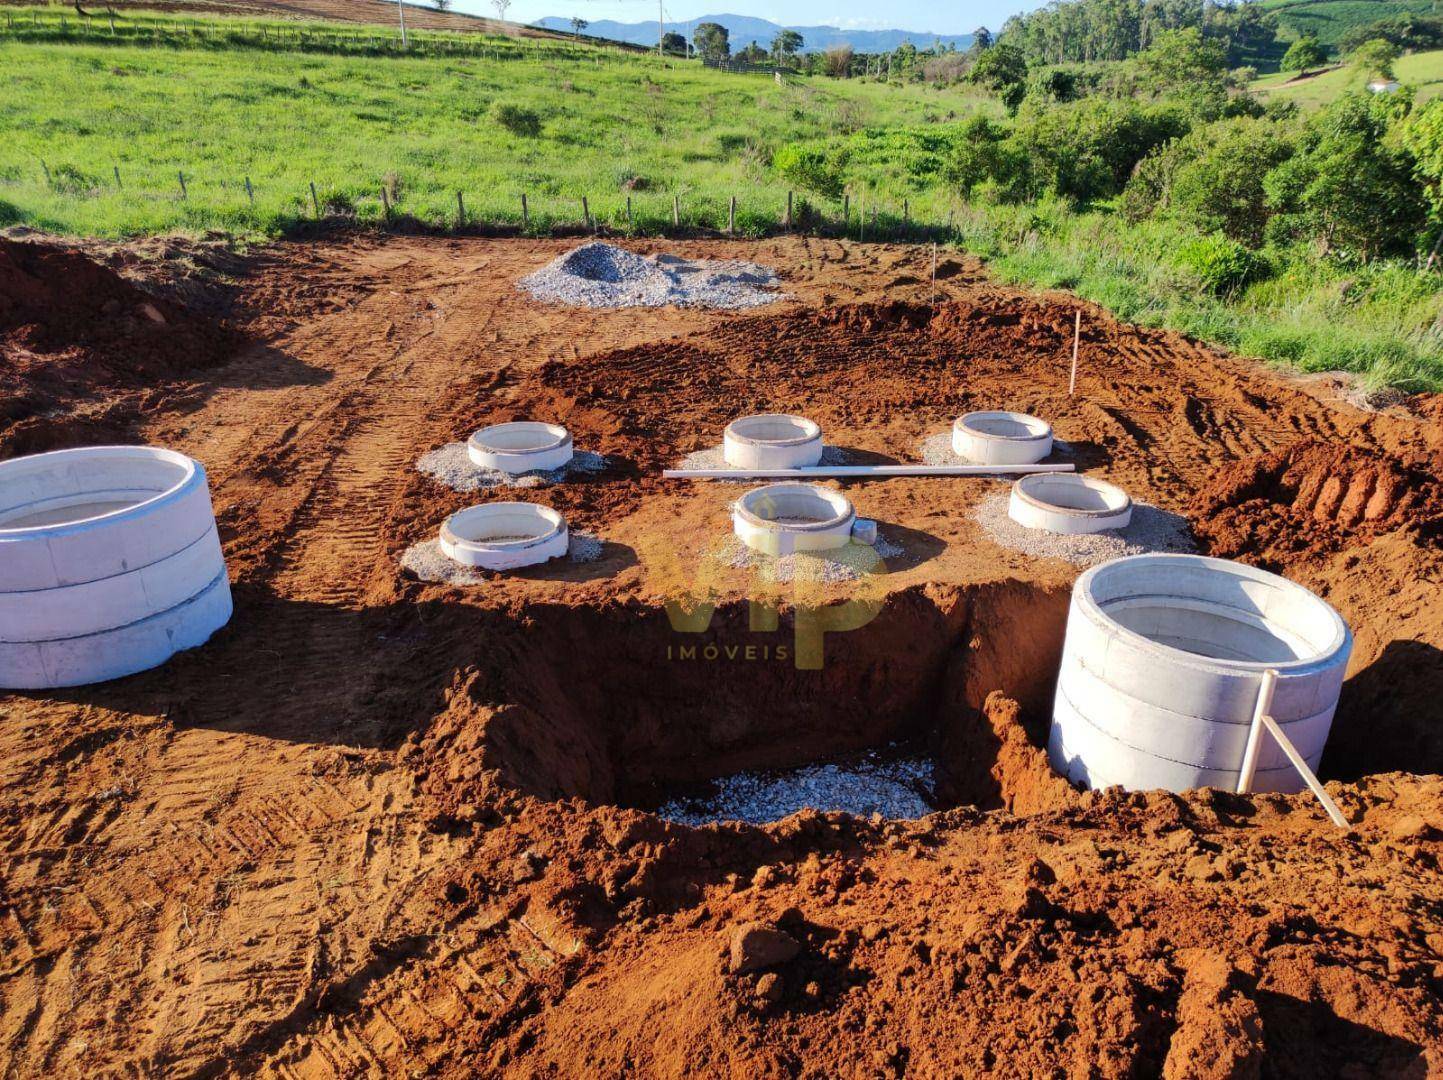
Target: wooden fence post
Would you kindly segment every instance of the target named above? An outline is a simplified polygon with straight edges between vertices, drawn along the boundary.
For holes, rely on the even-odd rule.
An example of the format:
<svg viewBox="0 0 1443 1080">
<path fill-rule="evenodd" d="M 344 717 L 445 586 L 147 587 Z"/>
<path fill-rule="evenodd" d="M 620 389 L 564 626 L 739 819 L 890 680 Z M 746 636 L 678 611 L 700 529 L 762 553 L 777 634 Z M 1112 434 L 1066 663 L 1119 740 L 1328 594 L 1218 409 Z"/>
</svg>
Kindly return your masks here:
<svg viewBox="0 0 1443 1080">
<path fill-rule="evenodd" d="M 459 189 L 457 195 L 458 216 L 457 221 L 458 228 L 464 228 L 466 221 L 466 217 L 463 194 Z"/>
<path fill-rule="evenodd" d="M 628 194 L 626 202 L 626 216 L 628 232 L 632 229 L 633 224 L 632 205 L 632 197 Z"/>
<path fill-rule="evenodd" d="M 843 220 L 843 232 L 844 235 L 849 224 L 850 197 L 849 193 L 844 193 Z"/>
<path fill-rule="evenodd" d="M 521 195 L 521 203 L 523 219 L 523 228 L 529 228 L 529 212 L 527 196 L 524 192 Z"/>
<path fill-rule="evenodd" d="M 585 227 L 589 230 L 592 228 L 592 221 L 589 209 L 588 200 L 586 196 L 582 196 L 581 200 Z"/>
<path fill-rule="evenodd" d="M 793 215 L 793 192 L 789 190 L 787 194 L 787 207 L 784 225 L 787 230 L 792 229 Z"/>
<path fill-rule="evenodd" d="M 388 220 L 392 212 L 388 192 L 384 182 L 380 189 L 381 200 L 383 205 L 383 217 Z"/>
<path fill-rule="evenodd" d="M 728 234 L 735 236 L 735 229 L 736 207 L 737 203 L 736 196 L 732 194 L 730 201 L 728 223 Z"/>
<path fill-rule="evenodd" d="M 244 179 L 244 186 L 247 194 L 249 205 L 254 208 L 254 194 L 252 184 L 248 175 Z"/>
<path fill-rule="evenodd" d="M 679 195 L 674 194 L 673 199 L 673 219 L 674 227 L 680 227 Z"/>
<path fill-rule="evenodd" d="M 113 165 L 113 171 L 116 187 L 118 190 L 122 188 L 121 177 L 119 172 L 118 165 Z"/>
<path fill-rule="evenodd" d="M 188 199 L 188 191 L 184 176 L 182 171 L 178 171 L 178 178 L 183 200 Z"/>
<path fill-rule="evenodd" d="M 309 185 L 312 198 L 315 217 L 319 219 L 321 215 L 317 191 L 313 181 L 310 181 Z"/>
</svg>

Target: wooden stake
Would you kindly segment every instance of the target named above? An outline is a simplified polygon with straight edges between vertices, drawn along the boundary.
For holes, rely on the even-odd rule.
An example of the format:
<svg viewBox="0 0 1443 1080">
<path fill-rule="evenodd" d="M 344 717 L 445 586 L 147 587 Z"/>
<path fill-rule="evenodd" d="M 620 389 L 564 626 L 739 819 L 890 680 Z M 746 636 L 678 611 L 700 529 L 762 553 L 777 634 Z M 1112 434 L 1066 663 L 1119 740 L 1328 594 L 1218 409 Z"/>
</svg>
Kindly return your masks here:
<svg viewBox="0 0 1443 1080">
<path fill-rule="evenodd" d="M 679 196 L 674 193 L 673 200 L 673 219 L 674 227 L 680 227 Z"/>
<path fill-rule="evenodd" d="M 523 218 L 523 228 L 529 227 L 529 212 L 527 195 L 523 192 L 521 195 L 521 203 Z"/>
<path fill-rule="evenodd" d="M 116 186 L 118 190 L 122 188 L 121 177 L 118 169 L 118 165 L 113 165 L 113 173 Z"/>
<path fill-rule="evenodd" d="M 792 228 L 793 212 L 793 192 L 789 190 L 787 194 L 787 204 L 786 215 L 784 224 L 786 229 L 790 230 Z"/>
<path fill-rule="evenodd" d="M 383 218 L 389 219 L 391 213 L 391 209 L 387 187 L 383 184 L 380 189 L 380 194 L 383 207 Z"/>
<path fill-rule="evenodd" d="M 244 185 L 250 206 L 254 207 L 254 194 L 252 185 L 249 177 L 247 175 L 244 179 Z"/>
<path fill-rule="evenodd" d="M 626 202 L 626 213 L 627 225 L 629 232 L 631 229 L 633 224 L 632 207 L 632 198 L 628 194 Z"/>
<path fill-rule="evenodd" d="M 458 228 L 464 228 L 466 221 L 466 216 L 464 204 L 463 193 L 458 189 L 457 194 L 458 220 L 457 218 Z"/>
<path fill-rule="evenodd" d="M 735 224 L 737 200 L 734 194 L 730 199 L 728 223 L 728 234 L 735 236 Z"/>
<path fill-rule="evenodd" d="M 178 178 L 183 200 L 188 199 L 188 191 L 183 173 L 183 171 L 178 171 Z"/>
<path fill-rule="evenodd" d="M 1075 395 L 1078 367 L 1078 361 L 1080 341 L 1080 329 L 1082 313 L 1079 308 L 1075 314 L 1075 327 L 1069 388 L 1069 396 Z"/>
<path fill-rule="evenodd" d="M 849 219 L 850 215 L 849 211 L 850 197 L 849 193 L 844 193 L 843 220 L 843 228 L 844 234 L 849 223 Z"/>
<path fill-rule="evenodd" d="M 313 181 L 310 181 L 309 185 L 312 198 L 315 217 L 319 219 L 321 215 L 317 191 Z"/>
<path fill-rule="evenodd" d="M 582 205 L 584 222 L 587 229 L 591 229 L 592 225 L 587 196 L 582 196 L 581 201 Z"/>
</svg>

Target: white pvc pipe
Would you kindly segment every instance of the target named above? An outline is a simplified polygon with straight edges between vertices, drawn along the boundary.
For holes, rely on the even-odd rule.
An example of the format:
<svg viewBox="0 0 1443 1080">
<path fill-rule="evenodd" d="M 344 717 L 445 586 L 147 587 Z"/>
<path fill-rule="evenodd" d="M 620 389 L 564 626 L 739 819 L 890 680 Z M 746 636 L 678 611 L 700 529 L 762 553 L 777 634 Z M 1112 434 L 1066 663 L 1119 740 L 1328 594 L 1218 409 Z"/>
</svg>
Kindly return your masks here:
<svg viewBox="0 0 1443 1080">
<path fill-rule="evenodd" d="M 1271 708 L 1279 674 L 1276 669 L 1270 669 L 1263 674 L 1240 770 L 1236 792 L 1244 794 L 1250 792 L 1254 779 L 1264 726 L 1263 720 Z"/>
<path fill-rule="evenodd" d="M 1072 472 L 1076 467 L 1070 463 L 1005 466 L 979 465 L 886 465 L 818 466 L 788 469 L 676 469 L 663 471 L 663 479 L 770 479 L 859 478 L 875 478 L 921 476 L 975 476 L 1020 475 L 1049 472 L 1055 473 Z"/>
</svg>

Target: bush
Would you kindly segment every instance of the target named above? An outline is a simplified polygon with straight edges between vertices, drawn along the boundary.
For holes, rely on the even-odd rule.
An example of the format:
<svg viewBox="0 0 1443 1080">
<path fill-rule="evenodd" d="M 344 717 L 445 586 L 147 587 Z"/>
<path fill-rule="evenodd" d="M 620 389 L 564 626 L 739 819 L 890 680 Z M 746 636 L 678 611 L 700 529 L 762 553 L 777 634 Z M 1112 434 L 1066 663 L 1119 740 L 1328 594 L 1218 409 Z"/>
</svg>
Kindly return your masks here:
<svg viewBox="0 0 1443 1080">
<path fill-rule="evenodd" d="M 841 196 L 844 185 L 843 172 L 847 157 L 846 150 L 830 151 L 819 145 L 794 143 L 781 146 L 772 157 L 773 168 L 785 179 L 800 188 L 833 198 Z"/>
<path fill-rule="evenodd" d="M 1257 255 L 1241 244 L 1217 233 L 1196 238 L 1183 245 L 1177 253 L 1178 262 L 1196 277 L 1207 291 L 1215 295 L 1225 295 L 1235 292 L 1244 285 L 1261 276 L 1266 264 Z"/>
<path fill-rule="evenodd" d="M 492 106 L 490 112 L 491 119 L 498 125 L 515 135 L 525 137 L 537 137 L 541 130 L 541 118 L 537 112 L 511 103 L 497 101 Z"/>
</svg>

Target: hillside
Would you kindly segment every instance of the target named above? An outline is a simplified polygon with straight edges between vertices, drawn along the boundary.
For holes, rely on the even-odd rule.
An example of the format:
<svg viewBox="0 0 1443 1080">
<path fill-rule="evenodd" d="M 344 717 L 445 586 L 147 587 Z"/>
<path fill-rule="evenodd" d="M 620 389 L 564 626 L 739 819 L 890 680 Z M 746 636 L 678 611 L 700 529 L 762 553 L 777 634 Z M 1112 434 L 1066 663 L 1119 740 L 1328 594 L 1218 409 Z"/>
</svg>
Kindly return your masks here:
<svg viewBox="0 0 1443 1080">
<path fill-rule="evenodd" d="M 822 51 L 838 45 L 849 45 L 858 52 L 871 53 L 891 51 L 908 42 L 920 48 L 930 47 L 938 42 L 964 50 L 972 44 L 973 34 L 940 34 L 892 29 L 876 30 L 845 29 L 826 25 L 784 27 L 766 19 L 730 14 L 701 16 L 684 22 L 667 22 L 666 30 L 681 33 L 689 39 L 695 26 L 705 22 L 716 22 L 728 30 L 731 48 L 734 52 L 754 43 L 766 48 L 782 29 L 791 29 L 801 34 L 804 40 L 803 52 Z M 586 28 L 590 36 L 636 44 L 655 46 L 659 34 L 656 20 L 631 23 L 595 19 Z M 570 18 L 551 16 L 539 20 L 533 25 L 555 31 L 567 31 L 570 26 Z"/>
<path fill-rule="evenodd" d="M 1336 47 L 1346 33 L 1355 26 L 1366 25 L 1391 16 L 1407 14 L 1422 16 L 1443 14 L 1443 5 L 1436 0 L 1261 0 L 1261 6 L 1276 15 L 1279 25 L 1280 38 L 1291 40 L 1311 32 L 1325 46 Z"/>
<path fill-rule="evenodd" d="M 1262 76 L 1251 85 L 1251 89 L 1269 99 L 1284 99 L 1294 101 L 1302 108 L 1315 108 L 1328 104 L 1346 91 L 1363 87 L 1368 80 L 1354 68 L 1343 64 L 1300 78 L 1288 72 Z M 1395 69 L 1398 81 L 1417 90 L 1417 101 L 1421 103 L 1443 95 L 1443 49 L 1405 55 L 1396 62 Z"/>
</svg>

